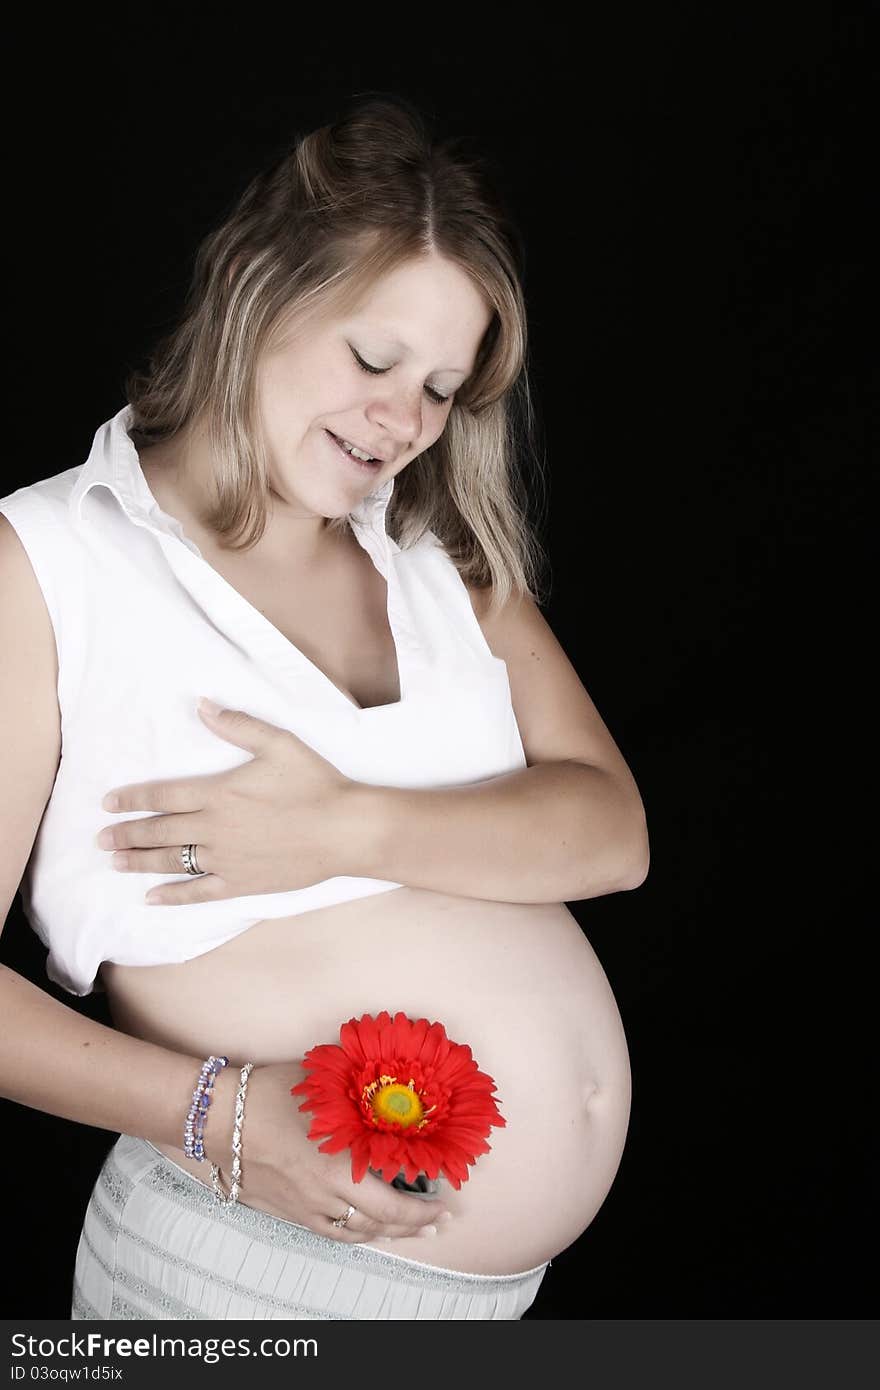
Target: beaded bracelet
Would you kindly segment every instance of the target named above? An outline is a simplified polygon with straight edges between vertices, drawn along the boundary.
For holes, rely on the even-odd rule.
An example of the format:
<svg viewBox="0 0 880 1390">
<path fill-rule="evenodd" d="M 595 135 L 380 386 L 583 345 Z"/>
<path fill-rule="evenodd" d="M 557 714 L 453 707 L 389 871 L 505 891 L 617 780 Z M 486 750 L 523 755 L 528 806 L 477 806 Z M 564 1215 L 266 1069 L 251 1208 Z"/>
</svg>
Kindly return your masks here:
<svg viewBox="0 0 880 1390">
<path fill-rule="evenodd" d="M 241 1139 L 244 1120 L 245 1101 L 249 1076 L 255 1064 L 249 1061 L 241 1068 L 240 1079 L 235 1101 L 235 1114 L 232 1141 L 231 1187 L 228 1196 L 224 1193 L 221 1182 L 219 1165 L 212 1163 L 211 1172 L 213 1190 L 216 1198 L 222 1204 L 232 1204 L 238 1201 L 241 1180 L 241 1160 L 242 1144 Z"/>
<path fill-rule="evenodd" d="M 210 1056 L 202 1065 L 185 1122 L 183 1151 L 186 1156 L 201 1162 L 205 1157 L 203 1139 L 207 1111 L 212 1099 L 211 1095 L 217 1073 L 228 1065 L 228 1058 Z"/>
</svg>

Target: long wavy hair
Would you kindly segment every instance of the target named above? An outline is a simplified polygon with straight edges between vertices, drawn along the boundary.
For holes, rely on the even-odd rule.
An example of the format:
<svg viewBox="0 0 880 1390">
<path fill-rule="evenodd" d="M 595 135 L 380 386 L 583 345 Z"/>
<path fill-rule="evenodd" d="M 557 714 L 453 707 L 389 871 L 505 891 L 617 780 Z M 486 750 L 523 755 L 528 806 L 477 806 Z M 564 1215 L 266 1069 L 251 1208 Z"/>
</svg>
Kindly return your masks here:
<svg viewBox="0 0 880 1390">
<path fill-rule="evenodd" d="M 547 558 L 537 534 L 546 514 L 546 479 L 528 377 L 523 245 L 498 180 L 486 158 L 473 152 L 465 138 L 435 140 L 424 116 L 406 99 L 379 95 L 353 101 L 335 121 L 287 143 L 281 156 L 252 178 L 226 218 L 199 244 L 183 313 L 175 327 L 155 346 L 146 369 L 129 371 L 124 389 L 133 414 L 129 434 L 137 448 L 162 443 L 203 417 L 216 466 L 216 500 L 203 519 L 228 549 L 249 549 L 262 537 L 270 499 L 265 445 L 255 424 L 257 367 L 262 353 L 293 327 L 352 308 L 382 275 L 409 260 L 436 252 L 466 272 L 494 311 L 480 346 L 472 374 L 456 392 L 442 435 L 396 475 L 386 519 L 390 535 L 405 550 L 429 529 L 439 538 L 466 584 L 489 591 L 489 609 L 499 607 L 513 594 L 527 594 L 541 604 Z M 333 530 L 349 527 L 347 516 L 326 521 Z"/>
</svg>

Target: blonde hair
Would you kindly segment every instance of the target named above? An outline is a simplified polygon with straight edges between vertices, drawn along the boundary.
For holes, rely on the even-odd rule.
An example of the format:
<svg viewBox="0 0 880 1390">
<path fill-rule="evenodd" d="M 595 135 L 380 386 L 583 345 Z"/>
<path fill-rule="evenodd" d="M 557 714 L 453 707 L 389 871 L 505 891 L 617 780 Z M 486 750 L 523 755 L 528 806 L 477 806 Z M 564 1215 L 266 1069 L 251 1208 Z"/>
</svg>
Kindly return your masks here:
<svg viewBox="0 0 880 1390">
<path fill-rule="evenodd" d="M 405 550 L 430 529 L 443 544 L 466 584 L 490 591 L 490 608 L 499 607 L 514 593 L 542 601 L 542 571 L 547 561 L 534 527 L 545 519 L 546 489 L 528 378 L 526 310 L 521 282 L 524 257 L 521 240 L 484 159 L 467 150 L 464 139 L 435 142 L 422 114 L 401 97 L 358 100 L 336 121 L 303 136 L 249 183 L 226 219 L 199 244 L 182 319 L 156 346 L 145 371 L 131 370 L 124 387 L 133 415 L 129 433 L 136 448 L 162 443 L 204 414 L 215 464 L 216 502 L 203 519 L 229 549 L 249 549 L 264 534 L 269 500 L 267 459 L 257 420 L 256 381 L 260 354 L 291 328 L 354 306 L 381 276 L 404 262 L 436 252 L 466 272 L 494 311 L 471 375 L 456 392 L 442 435 L 396 475 L 386 519 L 390 535 Z M 328 527 L 345 529 L 348 519 L 329 519 Z"/>
</svg>

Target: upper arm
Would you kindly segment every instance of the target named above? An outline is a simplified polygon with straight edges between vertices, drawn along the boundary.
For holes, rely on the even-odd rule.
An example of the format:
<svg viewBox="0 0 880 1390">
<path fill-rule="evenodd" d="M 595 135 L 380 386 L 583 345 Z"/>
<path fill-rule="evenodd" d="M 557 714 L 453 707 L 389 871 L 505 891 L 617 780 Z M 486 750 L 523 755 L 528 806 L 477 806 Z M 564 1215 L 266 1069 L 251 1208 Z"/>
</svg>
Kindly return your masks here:
<svg viewBox="0 0 880 1390">
<path fill-rule="evenodd" d="M 53 627 L 41 590 L 24 547 L 9 520 L 0 513 L 0 764 L 4 768 L 0 801 L 0 932 L 23 876 L 46 805 L 51 794 L 61 752 L 61 725 L 57 694 L 57 654 Z"/>
<path fill-rule="evenodd" d="M 488 592 L 468 588 L 472 605 L 492 654 L 506 662 L 513 706 L 528 765 L 556 761 L 576 761 L 602 768 L 622 781 L 638 796 L 636 785 L 629 768 L 568 657 L 534 601 L 528 596 L 511 598 L 496 614 L 488 615 Z"/>
</svg>

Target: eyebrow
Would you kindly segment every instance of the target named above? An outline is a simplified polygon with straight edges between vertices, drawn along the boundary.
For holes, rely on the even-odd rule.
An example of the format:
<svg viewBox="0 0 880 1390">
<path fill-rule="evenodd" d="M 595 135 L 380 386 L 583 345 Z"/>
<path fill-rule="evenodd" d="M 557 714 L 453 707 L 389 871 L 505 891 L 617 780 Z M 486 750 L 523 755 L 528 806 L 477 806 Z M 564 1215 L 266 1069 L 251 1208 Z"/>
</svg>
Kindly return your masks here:
<svg viewBox="0 0 880 1390">
<path fill-rule="evenodd" d="M 401 351 L 406 355 L 412 355 L 412 349 L 404 342 L 391 336 L 381 329 L 375 330 L 391 348 Z M 437 369 L 438 372 L 453 372 L 458 373 L 466 377 L 471 369 L 464 369 L 451 367 Z"/>
</svg>

